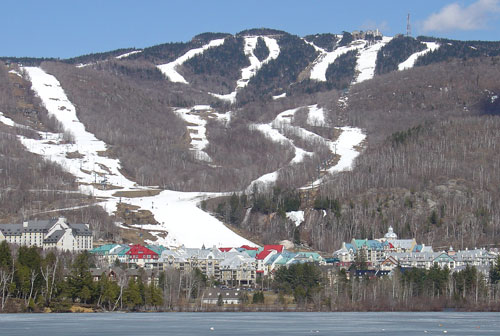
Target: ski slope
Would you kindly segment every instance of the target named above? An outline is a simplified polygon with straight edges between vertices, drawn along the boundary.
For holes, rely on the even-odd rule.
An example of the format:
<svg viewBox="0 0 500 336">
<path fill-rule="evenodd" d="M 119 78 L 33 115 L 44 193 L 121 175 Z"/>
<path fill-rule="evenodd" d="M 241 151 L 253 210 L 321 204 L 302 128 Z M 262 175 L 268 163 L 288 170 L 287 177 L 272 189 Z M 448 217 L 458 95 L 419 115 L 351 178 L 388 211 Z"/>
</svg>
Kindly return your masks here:
<svg viewBox="0 0 500 336">
<path fill-rule="evenodd" d="M 206 135 L 206 125 L 207 121 L 199 114 L 202 113 L 211 111 L 210 106 L 204 105 L 197 105 L 190 109 L 186 108 L 182 108 L 174 109 L 174 112 L 178 115 L 188 123 L 187 128 L 190 134 L 191 142 L 191 148 L 196 154 L 196 158 L 201 161 L 212 162 L 212 160 L 208 154 L 203 150 L 208 146 L 209 142 Z"/>
<path fill-rule="evenodd" d="M 344 46 L 337 48 L 331 52 L 327 52 L 322 49 L 318 48 L 321 53 L 314 62 L 311 70 L 310 77 L 313 80 L 322 81 L 326 81 L 326 73 L 328 68 L 330 64 L 334 63 L 337 58 L 342 55 L 350 51 L 354 50 L 358 50 L 366 46 L 366 41 L 359 40 L 354 42 L 347 46 Z"/>
<path fill-rule="evenodd" d="M 295 146 L 292 140 L 286 137 L 284 134 L 291 134 L 307 141 L 311 141 L 317 143 L 322 143 L 327 146 L 333 155 L 339 155 L 341 159 L 333 166 L 328 168 L 323 172 L 331 174 L 341 171 L 348 170 L 352 168 L 354 161 L 359 154 L 357 147 L 362 143 L 366 136 L 360 128 L 346 127 L 339 128 L 341 134 L 336 141 L 332 141 L 301 127 L 293 125 L 293 121 L 296 113 L 300 108 L 308 108 L 308 121 L 317 121 L 319 118 L 324 124 L 324 110 L 316 105 L 308 106 L 287 110 L 278 114 L 271 123 L 254 125 L 252 127 L 260 131 L 275 142 L 287 143 L 295 148 L 295 157 L 290 161 L 290 165 L 302 162 L 305 156 L 311 156 L 313 154 Z M 246 188 L 246 192 L 252 192 L 254 188 L 263 189 L 276 181 L 281 168 L 273 172 L 261 176 L 255 180 Z M 305 188 L 316 187 L 324 181 L 322 177 Z"/>
<path fill-rule="evenodd" d="M 255 247 L 253 243 L 239 236 L 210 214 L 201 210 L 198 205 L 203 199 L 226 195 L 218 193 L 189 193 L 164 190 L 155 196 L 145 197 L 119 197 L 113 195 L 117 190 L 111 190 L 101 187 L 113 185 L 123 191 L 145 190 L 149 188 L 139 186 L 120 173 L 121 164 L 119 160 L 109 158 L 102 153 L 107 149 L 107 145 L 85 129 L 84 125 L 78 119 L 74 105 L 68 99 L 60 84 L 55 77 L 36 67 L 24 67 L 33 89 L 47 109 L 49 114 L 55 117 L 63 126 L 65 130 L 72 133 L 75 140 L 73 145 L 62 142 L 62 134 L 39 132 L 41 140 L 29 139 L 19 135 L 19 139 L 28 150 L 59 164 L 67 171 L 73 174 L 79 183 L 81 192 L 98 197 L 104 201 L 99 203 L 110 215 L 115 211 L 120 200 L 125 203 L 137 206 L 144 210 L 150 210 L 160 224 L 153 226 L 157 229 L 151 232 L 157 238 L 155 242 L 170 246 L 184 245 L 189 247 L 214 246 L 235 246 L 247 244 Z M 17 126 L 11 120 L 2 115 L 0 121 L 12 127 Z M 81 154 L 81 158 L 68 158 L 66 154 L 77 151 Z M 169 232 L 167 238 L 163 237 L 165 231 Z"/>
<path fill-rule="evenodd" d="M 207 44 L 199 48 L 192 49 L 187 52 L 174 61 L 166 64 L 158 65 L 157 67 L 170 81 L 185 84 L 189 84 L 182 75 L 177 72 L 176 67 L 182 64 L 191 58 L 197 55 L 202 53 L 206 50 L 210 48 L 219 46 L 224 43 L 225 39 L 217 39 L 211 41 Z"/>
<path fill-rule="evenodd" d="M 398 65 L 398 70 L 400 71 L 408 69 L 413 68 L 415 63 L 418 58 L 430 52 L 438 49 L 439 48 L 439 44 L 434 42 L 423 42 L 426 44 L 427 48 L 424 50 L 413 54 L 406 60 Z"/>
<path fill-rule="evenodd" d="M 265 42 L 266 45 L 269 50 L 269 54 L 267 58 L 261 62 L 255 55 L 254 51 L 257 45 L 259 36 L 247 36 L 245 39 L 244 53 L 248 58 L 250 62 L 249 66 L 241 70 L 241 78 L 237 82 L 236 88 L 233 92 L 224 95 L 212 93 L 209 93 L 213 96 L 229 102 L 233 105 L 236 101 L 236 96 L 238 91 L 248 85 L 250 80 L 258 71 L 263 65 L 276 58 L 279 56 L 280 50 L 278 43 L 275 39 L 265 36 L 261 36 Z"/>
<path fill-rule="evenodd" d="M 382 37 L 382 41 L 375 41 L 375 43 L 371 45 L 366 45 L 365 48 L 361 49 L 357 58 L 356 70 L 358 74 L 354 81 L 354 84 L 362 82 L 373 78 L 375 74 L 377 55 L 380 49 L 393 39 L 390 37 Z"/>
</svg>

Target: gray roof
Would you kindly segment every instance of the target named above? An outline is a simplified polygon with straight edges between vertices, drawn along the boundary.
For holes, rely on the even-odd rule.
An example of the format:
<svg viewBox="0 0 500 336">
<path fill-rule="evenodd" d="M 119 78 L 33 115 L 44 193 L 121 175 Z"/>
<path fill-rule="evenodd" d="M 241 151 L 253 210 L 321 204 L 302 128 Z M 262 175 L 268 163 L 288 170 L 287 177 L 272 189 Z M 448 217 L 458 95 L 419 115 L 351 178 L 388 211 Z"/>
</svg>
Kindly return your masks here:
<svg viewBox="0 0 500 336">
<path fill-rule="evenodd" d="M 54 218 L 47 220 L 33 220 L 27 221 L 27 225 L 25 228 L 24 223 L 12 224 L 0 224 L 0 231 L 5 235 L 22 235 L 22 233 L 37 232 L 48 233 L 51 228 L 58 222 L 59 218 Z M 68 226 L 73 230 L 73 235 L 84 235 L 88 236 L 92 235 L 92 231 L 88 228 L 86 224 L 69 224 L 68 222 Z"/>
<path fill-rule="evenodd" d="M 63 230 L 57 230 L 55 231 L 44 239 L 44 243 L 57 243 L 61 238 L 64 234 L 65 231 Z"/>
<path fill-rule="evenodd" d="M 229 256 L 220 263 L 220 268 L 223 269 L 230 269 L 232 270 L 247 266 L 253 268 L 255 267 L 255 259 L 239 253 L 236 253 L 231 256 Z"/>
<path fill-rule="evenodd" d="M 16 235 L 16 234 L 20 235 L 24 232 L 40 232 L 47 233 L 52 226 L 57 222 L 57 219 L 51 219 L 49 220 L 33 220 L 27 222 L 27 227 L 24 227 L 23 223 L 15 224 L 0 224 L 0 229 L 4 235 Z"/>
<path fill-rule="evenodd" d="M 76 235 L 83 235 L 88 236 L 92 235 L 92 232 L 86 224 L 69 224 L 68 222 L 68 226 L 73 230 L 73 234 Z"/>
<path fill-rule="evenodd" d="M 211 257 L 216 260 L 221 260 L 225 258 L 225 254 L 221 252 L 216 248 L 207 249 L 191 248 L 182 248 L 175 250 L 166 250 L 162 252 L 160 262 L 172 256 L 176 261 L 181 262 L 185 262 L 190 259 L 195 259 L 202 260 L 207 259 Z"/>
</svg>

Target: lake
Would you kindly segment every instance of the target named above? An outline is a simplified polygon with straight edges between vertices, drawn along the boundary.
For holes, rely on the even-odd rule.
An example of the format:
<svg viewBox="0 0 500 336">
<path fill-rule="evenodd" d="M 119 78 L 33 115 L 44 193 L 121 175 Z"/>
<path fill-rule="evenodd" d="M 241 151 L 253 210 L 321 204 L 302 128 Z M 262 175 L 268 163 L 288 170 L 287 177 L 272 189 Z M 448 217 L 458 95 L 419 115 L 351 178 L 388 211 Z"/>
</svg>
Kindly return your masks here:
<svg viewBox="0 0 500 336">
<path fill-rule="evenodd" d="M 419 335 L 500 335 L 500 313 L 461 313 L 449 312 L 427 313 L 391 313 L 382 312 L 378 313 L 107 313 L 85 314 L 0 314 L 0 336 L 19 335 L 55 336 L 100 335 L 108 336 L 139 335 L 152 336 L 157 335 L 236 335 L 240 336 L 295 335 Z"/>
</svg>

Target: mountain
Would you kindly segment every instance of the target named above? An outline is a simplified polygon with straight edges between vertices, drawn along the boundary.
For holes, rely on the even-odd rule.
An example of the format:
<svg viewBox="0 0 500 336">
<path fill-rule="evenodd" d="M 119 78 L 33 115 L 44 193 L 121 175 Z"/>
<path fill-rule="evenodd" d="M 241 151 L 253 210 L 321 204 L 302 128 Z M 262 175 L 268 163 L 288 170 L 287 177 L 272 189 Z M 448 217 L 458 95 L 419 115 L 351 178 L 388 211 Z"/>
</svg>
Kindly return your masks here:
<svg viewBox="0 0 500 336">
<path fill-rule="evenodd" d="M 65 60 L 0 57 L 0 222 L 64 215 L 73 220 L 89 222 L 96 229 L 96 239 L 133 242 L 152 241 L 169 245 L 232 245 L 270 243 L 287 240 L 322 251 L 332 251 L 354 236 L 365 238 L 381 236 L 391 224 L 401 237 L 415 237 L 426 244 L 476 246 L 497 243 L 500 224 L 498 173 L 499 58 L 500 42 L 458 41 L 428 37 L 382 36 L 377 31 L 297 36 L 278 30 L 264 28 L 247 30 L 236 34 L 202 33 L 188 42 L 162 44 L 142 49 L 127 48 Z"/>
</svg>

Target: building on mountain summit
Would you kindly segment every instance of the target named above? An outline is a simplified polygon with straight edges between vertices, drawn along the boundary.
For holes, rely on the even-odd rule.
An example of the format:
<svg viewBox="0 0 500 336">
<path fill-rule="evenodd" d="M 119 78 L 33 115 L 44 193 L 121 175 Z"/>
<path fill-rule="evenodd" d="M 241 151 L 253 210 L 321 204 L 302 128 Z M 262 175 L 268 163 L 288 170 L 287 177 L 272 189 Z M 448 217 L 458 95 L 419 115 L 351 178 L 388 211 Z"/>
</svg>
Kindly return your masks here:
<svg viewBox="0 0 500 336">
<path fill-rule="evenodd" d="M 48 220 L 41 220 L 27 221 L 17 224 L 0 224 L 0 241 L 6 240 L 9 243 L 25 246 L 36 246 L 44 249 L 53 248 L 69 251 L 75 251 L 91 250 L 93 243 L 93 235 L 88 224 L 72 224 L 67 222 L 66 218 L 61 217 Z"/>
</svg>

